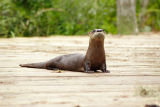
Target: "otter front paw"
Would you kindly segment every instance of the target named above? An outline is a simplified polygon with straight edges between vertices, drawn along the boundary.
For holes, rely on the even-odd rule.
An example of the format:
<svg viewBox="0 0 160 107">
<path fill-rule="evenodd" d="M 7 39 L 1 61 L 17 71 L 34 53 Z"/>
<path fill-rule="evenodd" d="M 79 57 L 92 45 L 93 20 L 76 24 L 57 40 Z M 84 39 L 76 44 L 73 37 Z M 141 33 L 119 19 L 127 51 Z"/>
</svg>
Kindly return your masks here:
<svg viewBox="0 0 160 107">
<path fill-rule="evenodd" d="M 101 72 L 107 73 L 111 73 L 110 72 L 109 70 L 105 70 Z"/>
</svg>

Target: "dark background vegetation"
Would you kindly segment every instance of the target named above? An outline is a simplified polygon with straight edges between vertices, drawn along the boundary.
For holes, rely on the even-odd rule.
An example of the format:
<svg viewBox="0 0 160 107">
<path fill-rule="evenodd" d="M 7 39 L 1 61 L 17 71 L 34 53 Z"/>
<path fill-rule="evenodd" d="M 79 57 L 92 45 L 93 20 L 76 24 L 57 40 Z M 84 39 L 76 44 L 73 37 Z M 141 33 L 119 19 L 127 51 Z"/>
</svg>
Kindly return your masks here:
<svg viewBox="0 0 160 107">
<path fill-rule="evenodd" d="M 116 0 L 0 0 L 0 37 L 4 37 L 27 36 L 36 36 L 59 35 L 80 35 L 85 34 L 92 29 L 96 28 L 100 28 L 104 29 L 108 33 L 117 34 L 116 20 Z M 149 0 L 148 6 L 143 7 L 141 1 L 143 0 L 136 0 L 136 14 L 138 25 L 140 31 L 160 31 L 160 0 Z M 145 11 L 142 10 L 146 7 Z"/>
</svg>

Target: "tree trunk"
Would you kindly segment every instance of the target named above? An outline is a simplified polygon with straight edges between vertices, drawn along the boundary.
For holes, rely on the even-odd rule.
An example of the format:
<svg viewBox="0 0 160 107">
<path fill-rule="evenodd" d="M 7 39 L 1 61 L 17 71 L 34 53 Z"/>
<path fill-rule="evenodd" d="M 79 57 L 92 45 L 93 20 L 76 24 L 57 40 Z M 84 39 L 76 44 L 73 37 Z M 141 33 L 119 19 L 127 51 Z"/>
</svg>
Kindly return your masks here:
<svg viewBox="0 0 160 107">
<path fill-rule="evenodd" d="M 136 8 L 135 4 L 136 0 L 117 0 L 117 21 L 118 33 L 121 34 L 133 34 L 138 33 L 137 23 L 136 16 Z"/>
</svg>

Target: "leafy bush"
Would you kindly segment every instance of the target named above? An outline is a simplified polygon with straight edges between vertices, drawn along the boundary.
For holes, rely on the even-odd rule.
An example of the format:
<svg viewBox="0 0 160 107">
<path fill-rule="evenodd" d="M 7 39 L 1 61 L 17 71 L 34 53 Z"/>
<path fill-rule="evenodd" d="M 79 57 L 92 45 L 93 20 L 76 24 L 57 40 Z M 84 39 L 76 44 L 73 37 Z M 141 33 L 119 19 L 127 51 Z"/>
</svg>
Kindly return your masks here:
<svg viewBox="0 0 160 107">
<path fill-rule="evenodd" d="M 117 33 L 116 22 L 116 1 L 114 0 L 0 0 L 0 37 L 4 37 L 25 36 L 44 36 L 56 34 L 65 35 L 78 35 L 85 34 L 92 29 L 97 28 L 101 28 L 105 30 L 106 32 L 115 34 Z M 154 30 L 160 30 L 160 20 L 159 22 L 160 17 L 159 10 L 160 4 L 160 0 L 150 0 L 150 2 L 144 15 L 145 16 L 147 16 L 145 21 L 143 23 L 143 29 L 147 26 L 153 29 Z M 137 2 L 137 17 L 139 17 L 140 12 L 141 14 L 140 2 Z"/>
<path fill-rule="evenodd" d="M 155 31 L 159 31 L 160 29 L 160 19 L 159 21 L 160 17 L 160 0 L 149 0 L 149 3 L 147 4 L 145 10 L 143 7 L 143 0 L 141 1 L 142 0 L 137 0 L 137 14 L 139 23 L 139 27 L 140 31 L 152 31 L 150 30 Z"/>
</svg>

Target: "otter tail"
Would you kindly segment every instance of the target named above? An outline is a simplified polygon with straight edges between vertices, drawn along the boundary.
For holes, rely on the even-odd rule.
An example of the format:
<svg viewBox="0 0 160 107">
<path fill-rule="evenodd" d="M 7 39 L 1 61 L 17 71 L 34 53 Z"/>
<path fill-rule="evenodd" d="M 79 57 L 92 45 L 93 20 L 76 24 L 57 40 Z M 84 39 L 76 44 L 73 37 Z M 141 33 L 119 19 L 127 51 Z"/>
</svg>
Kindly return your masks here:
<svg viewBox="0 0 160 107">
<path fill-rule="evenodd" d="M 46 63 L 45 62 L 42 62 L 38 63 L 33 63 L 25 64 L 21 64 L 18 66 L 31 68 L 36 68 L 45 69 L 46 67 Z"/>
</svg>

